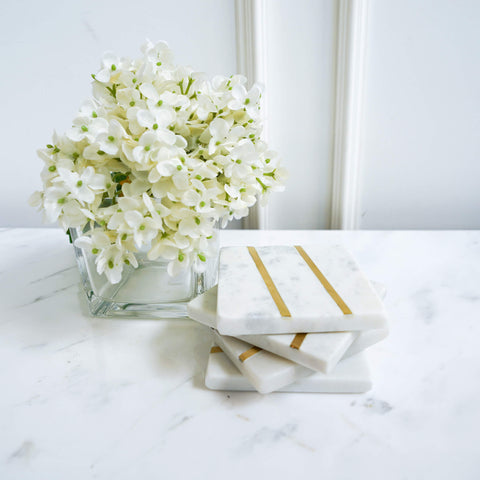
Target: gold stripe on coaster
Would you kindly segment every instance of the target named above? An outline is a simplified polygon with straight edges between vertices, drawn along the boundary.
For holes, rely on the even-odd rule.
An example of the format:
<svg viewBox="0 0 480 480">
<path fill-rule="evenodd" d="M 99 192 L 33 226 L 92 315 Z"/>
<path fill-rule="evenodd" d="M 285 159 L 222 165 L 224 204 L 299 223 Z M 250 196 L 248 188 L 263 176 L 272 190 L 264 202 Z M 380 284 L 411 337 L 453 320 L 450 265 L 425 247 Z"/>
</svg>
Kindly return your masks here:
<svg viewBox="0 0 480 480">
<path fill-rule="evenodd" d="M 216 346 L 212 346 L 214 347 L 211 347 L 210 353 L 217 353 L 222 352 L 224 351 L 220 348 L 222 347 Z"/>
<path fill-rule="evenodd" d="M 282 317 L 292 317 L 288 309 L 276 287 L 271 277 L 262 261 L 259 256 L 258 253 L 254 247 L 247 247 L 250 254 L 254 261 L 256 266 L 264 281 Z"/>
<path fill-rule="evenodd" d="M 352 314 L 352 312 L 340 296 L 326 278 L 321 272 L 313 261 L 306 252 L 301 246 L 295 246 L 296 249 L 313 272 L 320 281 L 323 286 L 345 315 L 346 314 Z"/>
<path fill-rule="evenodd" d="M 243 362 L 255 354 L 261 351 L 262 349 L 258 347 L 254 346 L 244 352 L 238 357 L 241 362 Z"/>
<path fill-rule="evenodd" d="M 299 350 L 304 340 L 307 335 L 307 333 L 297 333 L 292 341 L 290 345 L 291 348 Z"/>
</svg>

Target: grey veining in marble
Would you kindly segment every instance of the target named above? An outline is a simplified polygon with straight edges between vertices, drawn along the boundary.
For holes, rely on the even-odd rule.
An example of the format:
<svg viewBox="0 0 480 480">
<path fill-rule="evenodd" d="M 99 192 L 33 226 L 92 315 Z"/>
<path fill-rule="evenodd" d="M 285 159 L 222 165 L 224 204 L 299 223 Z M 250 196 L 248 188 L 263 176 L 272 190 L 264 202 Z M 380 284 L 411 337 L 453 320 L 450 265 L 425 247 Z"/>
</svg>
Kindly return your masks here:
<svg viewBox="0 0 480 480">
<path fill-rule="evenodd" d="M 315 393 L 363 393 L 369 391 L 372 386 L 370 371 L 364 353 L 359 354 L 343 360 L 335 367 L 334 371 L 327 375 L 319 372 L 304 377 L 291 384 L 276 390 L 280 392 Z M 243 391 L 251 391 L 255 389 L 223 352 L 210 352 L 205 379 L 205 383 L 207 387 L 214 390 Z"/>
<path fill-rule="evenodd" d="M 293 246 L 258 247 L 257 252 L 292 316 L 282 316 L 252 258 L 246 247 L 234 247 L 221 249 L 220 256 L 217 309 L 217 329 L 222 334 L 236 336 L 240 335 L 293 333 L 300 332 L 355 331 L 386 327 L 386 313 L 382 303 L 370 283 L 361 272 L 352 256 L 340 245 L 312 245 L 303 247 L 309 256 L 350 309 L 352 314 L 344 314 L 340 308 L 315 275 L 311 269 Z"/>
<path fill-rule="evenodd" d="M 237 367 L 259 393 L 266 394 L 280 389 L 290 384 L 303 377 L 314 373 L 312 370 L 295 363 L 264 350 L 259 351 L 243 361 L 240 360 L 240 356 L 251 349 L 252 345 L 233 337 L 220 335 L 217 331 L 213 330 L 214 340 L 222 349 L 229 358 L 232 363 Z"/>
<path fill-rule="evenodd" d="M 205 387 L 205 370 L 211 343 L 210 329 L 190 320 L 95 319 L 88 314 L 71 246 L 60 228 L 11 229 L 0 233 L 0 480 L 78 480 L 185 479 L 196 478 L 244 480 L 249 471 L 264 478 L 287 479 L 299 477 L 299 465 L 304 477 L 367 480 L 386 478 L 390 480 L 479 480 L 478 439 L 480 384 L 480 320 L 480 231 L 310 231 L 226 230 L 220 233 L 221 246 L 331 243 L 343 243 L 352 251 L 368 278 L 382 279 L 389 291 L 385 303 L 390 315 L 390 336 L 367 351 L 374 386 L 367 394 L 343 395 L 272 394 L 262 396 L 255 392 L 214 391 Z"/>
</svg>

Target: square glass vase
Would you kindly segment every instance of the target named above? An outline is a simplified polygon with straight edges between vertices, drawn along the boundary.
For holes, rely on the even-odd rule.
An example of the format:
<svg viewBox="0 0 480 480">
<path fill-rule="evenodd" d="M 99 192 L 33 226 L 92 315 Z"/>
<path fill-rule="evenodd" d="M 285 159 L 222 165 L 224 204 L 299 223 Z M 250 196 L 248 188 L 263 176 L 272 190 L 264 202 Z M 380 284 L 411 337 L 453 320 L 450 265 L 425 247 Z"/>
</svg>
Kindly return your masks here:
<svg viewBox="0 0 480 480">
<path fill-rule="evenodd" d="M 152 261 L 147 258 L 147 250 L 135 253 L 138 263 L 138 268 L 125 265 L 121 281 L 117 284 L 111 284 L 105 276 L 97 273 L 95 262 L 95 254 L 73 245 L 76 259 L 91 315 L 98 317 L 113 317 L 117 316 L 147 318 L 187 318 L 187 305 L 190 300 L 214 286 L 217 280 L 218 258 L 218 231 L 212 239 L 212 251 L 217 252 L 206 260 L 205 270 L 200 273 L 195 271 L 192 266 L 173 278 L 167 273 L 168 260 L 160 259 Z M 81 229 L 70 229 L 70 233 L 73 243 L 81 234 Z"/>
</svg>

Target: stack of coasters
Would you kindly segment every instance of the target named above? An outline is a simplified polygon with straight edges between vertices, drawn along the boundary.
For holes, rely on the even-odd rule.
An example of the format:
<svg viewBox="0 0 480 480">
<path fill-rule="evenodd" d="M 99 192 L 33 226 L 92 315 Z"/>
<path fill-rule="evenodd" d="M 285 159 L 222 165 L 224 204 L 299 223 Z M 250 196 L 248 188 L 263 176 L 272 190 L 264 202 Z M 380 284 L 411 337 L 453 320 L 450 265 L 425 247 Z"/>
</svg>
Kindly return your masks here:
<svg viewBox="0 0 480 480">
<path fill-rule="evenodd" d="M 238 247 L 223 248 L 220 254 L 218 286 L 189 302 L 189 314 L 191 318 L 212 328 L 215 344 L 211 349 L 206 376 L 206 386 L 213 389 L 242 390 L 256 390 L 262 393 L 280 391 L 346 393 L 364 392 L 371 388 L 370 374 L 363 350 L 388 335 L 385 309 L 379 296 L 372 285 L 360 271 L 352 256 L 340 245 L 316 246 Z"/>
</svg>

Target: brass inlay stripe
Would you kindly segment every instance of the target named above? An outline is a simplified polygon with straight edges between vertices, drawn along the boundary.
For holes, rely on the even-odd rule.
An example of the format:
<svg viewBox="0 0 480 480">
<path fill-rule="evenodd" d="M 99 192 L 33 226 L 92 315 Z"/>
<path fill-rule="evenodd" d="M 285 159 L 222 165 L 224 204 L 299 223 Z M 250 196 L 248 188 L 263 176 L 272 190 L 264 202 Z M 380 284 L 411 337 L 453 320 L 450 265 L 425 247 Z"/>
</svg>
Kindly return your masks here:
<svg viewBox="0 0 480 480">
<path fill-rule="evenodd" d="M 295 246 L 296 249 L 313 272 L 320 281 L 323 286 L 345 315 L 346 314 L 352 314 L 352 312 L 340 296 L 326 278 L 321 272 L 313 261 L 301 246 Z"/>
<path fill-rule="evenodd" d="M 299 350 L 304 340 L 307 335 L 307 333 L 297 333 L 292 341 L 290 345 L 291 348 Z"/>
<path fill-rule="evenodd" d="M 210 353 L 217 353 L 222 352 L 224 351 L 220 348 L 222 347 L 216 346 L 212 346 L 214 347 L 211 347 Z"/>
<path fill-rule="evenodd" d="M 241 354 L 238 357 L 241 362 L 243 362 L 255 354 L 261 351 L 262 349 L 258 347 L 254 346 L 252 347 Z"/>
<path fill-rule="evenodd" d="M 247 247 L 250 254 L 255 263 L 255 264 L 271 295 L 282 317 L 292 317 L 288 309 L 276 287 L 271 277 L 262 261 L 259 256 L 258 253 L 254 247 Z"/>
</svg>

